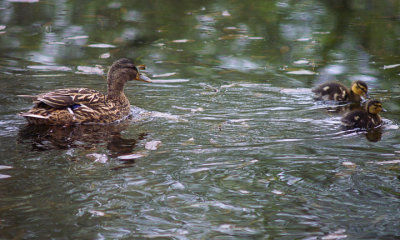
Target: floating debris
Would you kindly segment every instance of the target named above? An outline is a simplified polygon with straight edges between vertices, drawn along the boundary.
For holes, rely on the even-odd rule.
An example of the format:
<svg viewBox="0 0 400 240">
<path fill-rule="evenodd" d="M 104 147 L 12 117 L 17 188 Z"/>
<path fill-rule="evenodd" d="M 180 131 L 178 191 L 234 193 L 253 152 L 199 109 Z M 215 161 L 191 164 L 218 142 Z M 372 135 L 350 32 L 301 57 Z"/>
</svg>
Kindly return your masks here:
<svg viewBox="0 0 400 240">
<path fill-rule="evenodd" d="M 392 161 L 388 161 L 374 162 L 374 163 L 379 165 L 394 164 L 400 164 L 400 160 L 390 160 Z"/>
<path fill-rule="evenodd" d="M 333 233 L 331 233 L 321 238 L 323 240 L 334 240 L 347 238 L 347 235 L 343 233 L 347 232 L 346 231 L 345 229 L 340 229 L 338 230 Z"/>
<path fill-rule="evenodd" d="M 116 46 L 109 44 L 89 44 L 88 47 L 95 48 L 115 48 Z"/>
<path fill-rule="evenodd" d="M 247 39 L 252 40 L 262 40 L 265 38 L 263 37 L 259 37 L 256 36 L 252 37 L 247 37 Z"/>
<path fill-rule="evenodd" d="M 14 167 L 4 165 L 0 165 L 0 170 L 12 169 Z"/>
<path fill-rule="evenodd" d="M 203 112 L 204 110 L 204 108 L 200 107 L 199 107 L 195 109 L 191 108 L 187 108 L 176 106 L 171 106 L 174 108 L 180 110 L 189 111 L 194 113 L 197 112 Z"/>
<path fill-rule="evenodd" d="M 184 146 L 191 145 L 193 145 L 195 141 L 193 137 L 191 138 L 190 138 L 181 144 Z"/>
<path fill-rule="evenodd" d="M 395 68 L 400 66 L 400 64 L 395 64 L 391 65 L 384 65 L 383 68 L 384 70 L 387 69 Z"/>
<path fill-rule="evenodd" d="M 103 69 L 102 69 L 99 67 L 98 66 L 94 67 L 82 66 L 78 66 L 77 69 L 78 71 L 75 73 L 82 74 L 90 74 L 99 75 L 103 75 L 104 73 Z"/>
<path fill-rule="evenodd" d="M 66 43 L 64 42 L 48 42 L 49 45 L 66 45 Z"/>
<path fill-rule="evenodd" d="M 296 41 L 301 42 L 309 41 L 313 39 L 311 38 L 298 38 L 300 39 L 296 39 Z"/>
<path fill-rule="evenodd" d="M 242 34 L 229 34 L 218 38 L 218 40 L 230 40 L 234 39 L 245 38 L 249 36 Z"/>
<path fill-rule="evenodd" d="M 104 53 L 100 55 L 99 58 L 104 59 L 110 58 L 111 54 L 109 53 Z"/>
<path fill-rule="evenodd" d="M 223 31 L 227 33 L 230 33 L 237 32 L 241 31 L 241 29 L 236 27 L 226 27 L 222 29 L 224 30 Z"/>
<path fill-rule="evenodd" d="M 40 1 L 38 0 L 8 0 L 8 2 L 19 3 L 35 3 Z"/>
<path fill-rule="evenodd" d="M 310 63 L 308 60 L 299 60 L 292 62 L 297 65 L 306 65 Z"/>
<path fill-rule="evenodd" d="M 200 83 L 199 85 L 204 89 L 214 91 L 212 92 L 217 92 L 221 91 L 217 88 L 205 83 Z"/>
<path fill-rule="evenodd" d="M 45 71 L 72 71 L 72 69 L 68 67 L 64 66 L 57 66 L 41 65 L 31 65 L 26 67 L 29 69 L 31 69 Z"/>
<path fill-rule="evenodd" d="M 347 162 L 343 162 L 342 165 L 346 167 L 355 168 L 356 166 L 356 164 L 352 162 L 346 161 Z"/>
<path fill-rule="evenodd" d="M 143 152 L 138 152 L 136 153 L 135 153 L 127 155 L 123 155 L 118 157 L 119 160 L 131 160 L 141 158 L 147 156 L 147 153 Z"/>
<path fill-rule="evenodd" d="M 177 83 L 188 82 L 191 80 L 187 79 L 152 79 L 152 83 Z"/>
<path fill-rule="evenodd" d="M 105 163 L 108 161 L 108 158 L 106 154 L 103 154 L 94 153 L 86 155 L 89 157 L 93 157 L 94 158 L 94 162 Z"/>
<path fill-rule="evenodd" d="M 291 71 L 287 72 L 287 74 L 296 75 L 314 75 L 318 73 L 307 70 L 303 69 L 302 69 L 300 70 Z"/>
<path fill-rule="evenodd" d="M 4 179 L 12 177 L 10 175 L 0 174 L 0 179 Z"/>
<path fill-rule="evenodd" d="M 159 146 L 160 146 L 162 142 L 160 141 L 153 140 L 155 141 L 146 142 L 145 147 L 145 149 L 150 150 L 157 150 Z"/>
<path fill-rule="evenodd" d="M 162 77 L 167 77 L 172 76 L 178 74 L 175 72 L 170 72 L 172 73 L 157 74 L 152 75 L 153 78 Z"/>
<path fill-rule="evenodd" d="M 224 10 L 221 15 L 225 17 L 229 17 L 232 15 L 226 10 Z"/>
<path fill-rule="evenodd" d="M 274 189 L 274 190 L 271 191 L 271 193 L 278 195 L 282 195 L 285 193 L 279 190 Z"/>
<path fill-rule="evenodd" d="M 171 187 L 172 189 L 177 190 L 184 190 L 185 188 L 185 187 L 182 183 L 178 182 L 176 182 L 172 184 Z"/>
<path fill-rule="evenodd" d="M 89 210 L 88 212 L 95 216 L 105 216 L 106 214 L 104 212 L 100 211 L 93 210 Z"/>
<path fill-rule="evenodd" d="M 87 35 L 83 35 L 79 36 L 68 37 L 65 39 L 72 40 L 86 39 L 89 37 Z"/>
<path fill-rule="evenodd" d="M 170 42 L 177 43 L 181 43 L 194 42 L 194 40 L 188 39 L 176 39 L 178 40 L 174 40 Z"/>
</svg>

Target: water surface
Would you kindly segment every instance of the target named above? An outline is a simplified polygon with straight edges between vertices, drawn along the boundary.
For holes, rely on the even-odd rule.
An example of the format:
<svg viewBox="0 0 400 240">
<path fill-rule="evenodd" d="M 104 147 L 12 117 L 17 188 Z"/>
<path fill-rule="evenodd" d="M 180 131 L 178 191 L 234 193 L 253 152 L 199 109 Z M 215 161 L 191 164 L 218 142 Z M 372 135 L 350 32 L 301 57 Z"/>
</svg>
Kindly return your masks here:
<svg viewBox="0 0 400 240">
<path fill-rule="evenodd" d="M 0 239 L 327 239 L 399 239 L 400 153 L 398 122 L 400 114 L 399 47 L 399 16 L 400 4 L 394 1 L 196 1 L 0 1 L 0 100 Z M 105 73 L 112 62 L 120 57 L 129 57 L 148 67 L 144 72 L 155 80 L 152 84 L 129 82 L 125 89 L 134 113 L 132 121 L 110 126 L 48 127 L 32 127 L 16 114 L 31 108 L 31 102 L 16 96 L 22 94 L 34 94 L 58 88 L 85 87 L 106 91 Z M 386 125 L 374 132 L 344 132 L 340 127 L 340 111 L 335 107 L 314 101 L 310 92 L 313 86 L 333 78 L 347 85 L 358 79 L 367 81 L 372 97 L 382 100 L 387 112 L 382 114 Z"/>
</svg>

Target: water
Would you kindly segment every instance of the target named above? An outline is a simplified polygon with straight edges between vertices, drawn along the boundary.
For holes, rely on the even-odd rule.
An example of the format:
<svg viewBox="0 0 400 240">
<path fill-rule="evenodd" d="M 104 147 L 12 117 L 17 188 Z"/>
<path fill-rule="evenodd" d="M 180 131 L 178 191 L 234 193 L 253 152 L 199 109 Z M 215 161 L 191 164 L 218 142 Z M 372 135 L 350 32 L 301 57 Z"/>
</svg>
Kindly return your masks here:
<svg viewBox="0 0 400 240">
<path fill-rule="evenodd" d="M 201 1 L 60 1 L 0 1 L 0 77 L 2 89 L 0 93 L 0 239 L 317 239 L 396 239 L 400 237 L 399 216 L 400 175 L 399 160 L 400 151 L 398 121 L 400 115 L 399 98 L 398 15 L 400 4 L 392 1 Z M 131 121 L 111 126 L 49 127 L 27 127 L 25 120 L 16 115 L 32 106 L 30 102 L 16 96 L 67 87 L 86 87 L 106 91 L 105 73 L 112 62 L 121 57 L 130 57 L 147 66 L 146 73 L 155 80 L 153 84 L 130 82 L 125 89 L 135 115 Z M 313 101 L 310 89 L 316 84 L 336 78 L 347 85 L 359 78 L 369 84 L 371 96 L 382 100 L 388 112 L 383 114 L 385 124 L 380 131 L 368 133 L 343 132 L 340 127 L 340 115 L 331 106 Z"/>
</svg>

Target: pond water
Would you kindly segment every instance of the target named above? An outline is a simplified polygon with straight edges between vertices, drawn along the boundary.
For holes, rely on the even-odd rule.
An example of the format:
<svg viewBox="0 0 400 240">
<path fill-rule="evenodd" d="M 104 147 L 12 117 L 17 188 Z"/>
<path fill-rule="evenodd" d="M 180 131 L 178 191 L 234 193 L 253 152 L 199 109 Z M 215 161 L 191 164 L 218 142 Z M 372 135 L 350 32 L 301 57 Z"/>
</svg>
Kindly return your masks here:
<svg viewBox="0 0 400 240">
<path fill-rule="evenodd" d="M 4 0 L 0 3 L 0 145 L 0 239 L 326 239 L 398 239 L 400 235 L 400 148 L 398 124 L 400 117 L 400 24 L 399 20 L 400 2 L 375 0 L 233 1 L 156 1 L 78 1 Z M 120 57 L 129 57 L 146 66 L 145 73 L 153 79 L 153 83 L 128 82 L 125 91 L 132 105 L 133 117 L 132 121 L 110 126 L 31 127 L 17 114 L 30 108 L 32 103 L 16 96 L 69 87 L 85 87 L 106 91 L 105 74 L 109 65 Z M 368 83 L 371 97 L 382 100 L 387 112 L 382 114 L 385 125 L 375 132 L 344 132 L 340 127 L 341 112 L 334 106 L 313 101 L 311 87 L 334 78 L 348 85 L 357 78 Z"/>
</svg>

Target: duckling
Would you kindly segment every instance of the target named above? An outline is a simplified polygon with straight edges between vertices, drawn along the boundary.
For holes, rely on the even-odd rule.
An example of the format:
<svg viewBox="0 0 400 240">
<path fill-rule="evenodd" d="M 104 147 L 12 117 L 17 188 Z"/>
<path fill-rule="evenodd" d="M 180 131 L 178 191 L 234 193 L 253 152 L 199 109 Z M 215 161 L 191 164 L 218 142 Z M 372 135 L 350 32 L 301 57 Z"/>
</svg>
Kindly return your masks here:
<svg viewBox="0 0 400 240">
<path fill-rule="evenodd" d="M 356 110 L 349 112 L 343 116 L 342 120 L 341 118 L 342 125 L 348 129 L 356 128 L 369 130 L 378 127 L 382 124 L 382 120 L 379 114 L 381 111 L 385 112 L 386 110 L 382 107 L 382 103 L 377 100 L 371 100 L 366 103 L 364 110 Z"/>
<path fill-rule="evenodd" d="M 331 100 L 343 102 L 360 102 L 362 97 L 367 98 L 368 88 L 367 84 L 363 81 L 358 80 L 352 83 L 350 90 L 342 84 L 338 82 L 330 82 L 322 84 L 318 86 L 311 91 L 315 93 L 315 100 L 322 100 L 327 101 Z"/>
<path fill-rule="evenodd" d="M 18 115 L 25 117 L 29 124 L 60 125 L 83 124 L 105 124 L 114 122 L 118 120 L 122 120 L 130 115 L 130 103 L 124 92 L 124 86 L 127 81 L 131 80 L 135 80 L 147 82 L 151 82 L 150 78 L 142 75 L 134 64 L 132 60 L 126 58 L 122 58 L 114 62 L 110 68 L 107 75 L 108 89 L 106 94 L 87 88 L 75 88 L 59 89 L 34 96 L 26 95 L 20 95 L 23 97 L 28 97 L 33 99 L 34 107 L 28 111 Z"/>
</svg>

